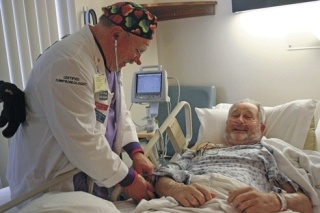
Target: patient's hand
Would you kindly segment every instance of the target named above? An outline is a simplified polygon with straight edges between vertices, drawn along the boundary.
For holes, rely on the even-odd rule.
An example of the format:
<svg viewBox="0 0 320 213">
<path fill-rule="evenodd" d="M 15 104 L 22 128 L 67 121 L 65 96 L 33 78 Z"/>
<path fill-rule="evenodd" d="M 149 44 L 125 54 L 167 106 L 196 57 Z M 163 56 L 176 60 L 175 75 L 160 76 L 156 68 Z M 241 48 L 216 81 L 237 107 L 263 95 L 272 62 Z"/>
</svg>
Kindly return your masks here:
<svg viewBox="0 0 320 213">
<path fill-rule="evenodd" d="M 195 183 L 188 185 L 183 185 L 185 184 L 175 182 L 173 179 L 166 177 L 160 177 L 156 184 L 156 191 L 159 196 L 170 196 L 172 197 L 183 206 L 188 207 L 198 207 L 204 204 L 208 201 L 215 197 L 215 195 L 209 192 L 205 187 Z"/>
<path fill-rule="evenodd" d="M 245 187 L 230 192 L 229 197 L 227 200 L 227 202 L 240 212 L 261 212 L 265 213 L 272 212 L 276 212 L 280 210 L 281 206 L 280 202 L 277 197 L 274 193 L 265 193 L 258 190 L 252 187 Z"/>
</svg>

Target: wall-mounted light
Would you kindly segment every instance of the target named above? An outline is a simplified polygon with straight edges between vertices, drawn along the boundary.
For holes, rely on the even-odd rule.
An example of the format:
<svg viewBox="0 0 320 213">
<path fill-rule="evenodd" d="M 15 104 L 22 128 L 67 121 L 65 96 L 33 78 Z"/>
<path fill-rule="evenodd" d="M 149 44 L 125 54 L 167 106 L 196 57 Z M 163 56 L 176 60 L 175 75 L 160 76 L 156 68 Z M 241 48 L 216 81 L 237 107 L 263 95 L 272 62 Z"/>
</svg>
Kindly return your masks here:
<svg viewBox="0 0 320 213">
<path fill-rule="evenodd" d="M 317 0 L 232 0 L 232 11 L 234 12 L 238 12 L 256 9 L 259 9 L 271 7 L 280 6 L 292 4 L 309 2 L 314 1 L 319 1 Z"/>
<path fill-rule="evenodd" d="M 319 26 L 320 14 L 320 1 L 315 1 L 303 4 L 294 4 L 280 7 L 276 7 L 260 10 L 252 10 L 249 12 L 235 14 L 235 21 L 237 21 L 237 26 L 245 33 L 256 38 L 271 40 L 280 40 L 287 41 L 287 50 L 293 50 L 316 49 L 320 48 L 320 30 Z"/>
</svg>

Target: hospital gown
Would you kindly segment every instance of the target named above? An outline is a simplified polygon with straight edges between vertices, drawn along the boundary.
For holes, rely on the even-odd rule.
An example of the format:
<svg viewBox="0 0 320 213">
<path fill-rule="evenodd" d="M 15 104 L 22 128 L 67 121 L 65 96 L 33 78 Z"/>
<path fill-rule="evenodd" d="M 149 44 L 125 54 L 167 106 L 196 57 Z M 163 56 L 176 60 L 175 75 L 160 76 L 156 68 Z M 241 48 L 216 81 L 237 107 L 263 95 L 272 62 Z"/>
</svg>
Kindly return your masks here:
<svg viewBox="0 0 320 213">
<path fill-rule="evenodd" d="M 176 162 L 167 164 L 154 171 L 157 176 L 170 176 L 178 182 L 182 182 L 186 184 L 190 183 L 193 175 L 200 175 L 214 173 L 218 173 L 237 180 L 254 187 L 263 192 L 280 191 L 279 185 L 288 182 L 292 185 L 294 189 L 298 190 L 298 185 L 293 182 L 277 168 L 276 162 L 272 154 L 264 147 L 259 143 L 252 145 L 238 145 L 230 147 L 212 149 L 206 150 L 202 153 L 191 150 L 187 150 Z"/>
</svg>

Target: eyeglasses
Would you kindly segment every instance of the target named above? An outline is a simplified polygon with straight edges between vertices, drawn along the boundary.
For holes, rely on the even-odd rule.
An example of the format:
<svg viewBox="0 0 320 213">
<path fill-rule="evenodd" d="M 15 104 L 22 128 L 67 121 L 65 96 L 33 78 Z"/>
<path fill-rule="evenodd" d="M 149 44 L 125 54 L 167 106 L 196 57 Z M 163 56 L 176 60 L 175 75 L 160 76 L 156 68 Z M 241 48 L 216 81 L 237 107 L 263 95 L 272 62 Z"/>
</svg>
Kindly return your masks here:
<svg viewBox="0 0 320 213">
<path fill-rule="evenodd" d="M 140 58 L 142 54 L 145 50 L 140 50 L 140 49 L 135 47 L 134 49 L 136 53 Z M 127 32 L 128 37 L 130 37 L 131 45 L 134 46 L 134 42 L 132 36 L 131 38 L 130 33 Z"/>
<path fill-rule="evenodd" d="M 142 51 L 138 50 L 140 49 L 135 48 L 135 50 L 139 56 L 139 58 L 142 54 Z"/>
</svg>

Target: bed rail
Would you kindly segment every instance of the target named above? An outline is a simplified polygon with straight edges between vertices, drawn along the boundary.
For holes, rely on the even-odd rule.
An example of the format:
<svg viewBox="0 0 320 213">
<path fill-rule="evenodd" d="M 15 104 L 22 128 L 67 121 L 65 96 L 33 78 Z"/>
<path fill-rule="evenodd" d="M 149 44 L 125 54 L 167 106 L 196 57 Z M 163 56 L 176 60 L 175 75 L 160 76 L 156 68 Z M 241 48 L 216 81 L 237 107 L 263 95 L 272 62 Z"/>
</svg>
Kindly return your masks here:
<svg viewBox="0 0 320 213">
<path fill-rule="evenodd" d="M 158 141 L 161 140 L 164 132 L 168 132 L 167 133 L 173 146 L 175 151 L 175 155 L 180 154 L 188 145 L 192 137 L 192 125 L 191 108 L 188 102 L 184 101 L 180 101 L 177 105 L 165 120 L 158 130 L 156 131 L 154 136 L 149 141 L 144 149 L 145 155 L 147 155 L 153 164 L 157 167 L 159 166 L 159 161 L 154 154 L 153 149 Z M 183 108 L 185 113 L 186 131 L 186 135 L 184 136 L 183 132 L 176 118 L 178 114 Z"/>
</svg>

